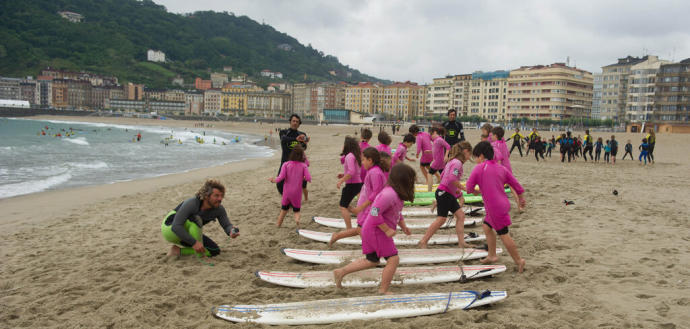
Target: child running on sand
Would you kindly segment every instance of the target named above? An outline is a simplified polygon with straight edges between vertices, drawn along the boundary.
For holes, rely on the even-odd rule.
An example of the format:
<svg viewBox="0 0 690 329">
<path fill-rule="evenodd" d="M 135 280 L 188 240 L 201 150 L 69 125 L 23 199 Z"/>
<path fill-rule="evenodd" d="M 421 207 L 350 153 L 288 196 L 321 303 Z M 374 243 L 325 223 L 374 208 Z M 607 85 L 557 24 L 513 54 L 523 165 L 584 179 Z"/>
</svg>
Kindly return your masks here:
<svg viewBox="0 0 690 329">
<path fill-rule="evenodd" d="M 605 163 L 609 163 L 610 157 L 611 148 L 609 139 L 608 141 L 607 139 L 604 148 L 604 160 L 607 162 Z"/>
<path fill-rule="evenodd" d="M 343 165 L 345 171 L 337 176 L 339 179 L 336 185 L 339 190 L 344 182 L 345 186 L 342 190 L 339 206 L 342 215 L 345 221 L 346 227 L 348 229 L 352 228 L 350 212 L 349 213 L 348 207 L 355 196 L 359 194 L 362 187 L 361 170 L 361 152 L 357 140 L 353 137 L 347 136 L 345 139 L 343 149 L 340 156 L 344 156 Z"/>
<path fill-rule="evenodd" d="M 491 135 L 491 144 L 494 151 L 494 159 L 498 164 L 503 165 L 512 175 L 512 167 L 509 159 L 510 155 L 506 144 L 504 140 L 503 141 L 504 132 L 503 128 L 499 126 L 492 128 Z M 514 197 L 519 210 L 522 212 L 523 208 L 518 202 L 518 196 L 515 191 L 511 187 L 511 192 Z M 536 138 L 541 138 L 538 136 L 536 136 L 532 146 L 535 152 L 535 158 L 537 147 Z"/>
<path fill-rule="evenodd" d="M 449 155 L 450 160 L 446 165 L 441 176 L 441 181 L 438 188 L 435 193 L 437 214 L 436 220 L 430 225 L 425 234 L 418 244 L 419 248 L 427 248 L 427 244 L 429 240 L 442 225 L 448 221 L 448 213 L 452 214 L 455 218 L 456 222 L 455 228 L 459 243 L 459 247 L 465 247 L 469 248 L 473 246 L 464 241 L 464 227 L 465 213 L 457 199 L 463 199 L 462 188 L 460 181 L 463 173 L 463 164 L 470 158 L 472 148 L 470 143 L 465 141 L 456 144 L 452 147 Z"/>
<path fill-rule="evenodd" d="M 378 140 L 380 144 L 376 146 L 376 149 L 380 151 L 388 153 L 390 155 L 392 154 L 390 144 L 392 143 L 392 139 L 390 135 L 386 132 L 385 131 L 381 131 L 378 135 Z"/>
<path fill-rule="evenodd" d="M 639 157 L 639 161 L 642 162 L 643 157 L 644 159 L 644 164 L 646 165 L 649 152 L 649 146 L 647 138 L 643 138 L 642 140 L 642 144 L 638 147 L 641 152 Z M 632 158 L 632 153 L 631 156 Z"/>
<path fill-rule="evenodd" d="M 486 215 L 483 226 L 488 246 L 488 256 L 480 262 L 487 264 L 495 262 L 499 259 L 496 255 L 496 233 L 500 236 L 503 243 L 517 266 L 518 272 L 522 273 L 526 261 L 520 257 L 515 243 L 509 234 L 508 228 L 511 224 L 509 212 L 510 208 L 510 203 L 504 191 L 504 185 L 507 184 L 517 192 L 519 204 L 524 207 L 526 203 L 523 195 L 524 189 L 510 172 L 504 167 L 497 164 L 493 157 L 493 148 L 489 143 L 481 142 L 473 148 L 473 155 L 477 162 L 466 184 L 467 192 L 478 195 L 477 186 L 479 186 L 484 204 Z"/>
<path fill-rule="evenodd" d="M 408 133 L 408 134 L 404 135 L 403 140 L 398 146 L 395 153 L 392 157 L 392 165 L 395 165 L 397 163 L 402 163 L 406 159 L 413 163 L 416 159 L 407 157 L 407 151 L 415 142 L 415 138 L 412 134 Z"/>
<path fill-rule="evenodd" d="M 362 152 L 371 146 L 369 142 L 373 135 L 370 129 L 364 127 L 361 131 L 361 140 L 359 145 Z M 364 180 L 367 173 L 367 171 L 362 165 L 361 172 L 361 177 L 362 181 Z"/>
<path fill-rule="evenodd" d="M 435 176 L 440 183 L 440 177 L 445 165 L 445 160 L 447 157 L 450 146 L 443 138 L 445 134 L 445 128 L 436 126 L 431 128 L 432 147 L 432 151 L 433 159 L 430 166 L 429 174 Z M 432 190 L 433 179 L 429 180 L 430 184 L 428 186 L 428 190 Z"/>
<path fill-rule="evenodd" d="M 335 242 L 342 238 L 359 235 L 363 224 L 370 209 L 370 206 L 385 185 L 387 178 L 384 173 L 389 171 L 387 164 L 382 161 L 381 154 L 387 154 L 377 151 L 374 147 L 369 147 L 363 151 L 362 160 L 362 168 L 366 168 L 367 172 L 360 195 L 357 201 L 357 206 L 353 209 L 349 210 L 357 216 L 357 227 L 350 228 L 333 234 L 329 243 L 329 247 Z"/>
<path fill-rule="evenodd" d="M 342 288 L 341 283 L 345 275 L 377 266 L 382 256 L 388 261 L 383 271 L 378 292 L 382 294 L 390 294 L 389 289 L 390 284 L 399 264 L 399 256 L 392 237 L 396 234 L 396 227 L 400 226 L 405 234 L 411 234 L 401 215 L 404 201 L 414 201 L 415 170 L 404 164 L 398 164 L 392 168 L 387 184 L 374 200 L 361 230 L 362 240 L 362 252 L 366 257 L 353 262 L 341 268 L 334 270 L 333 275 L 337 287 Z"/>
<path fill-rule="evenodd" d="M 304 180 L 311 182 L 311 177 L 305 161 L 304 149 L 298 145 L 293 148 L 287 160 L 282 166 L 279 174 L 276 178 L 271 177 L 269 180 L 273 183 L 284 181 L 282 198 L 281 203 L 281 209 L 277 221 L 277 226 L 280 227 L 289 208 L 292 207 L 294 214 L 297 227 L 299 227 L 300 221 L 300 216 L 302 192 L 302 184 Z"/>
<path fill-rule="evenodd" d="M 416 149 L 417 147 L 416 157 L 420 159 L 420 170 L 424 176 L 426 184 L 431 186 L 431 177 L 428 173 L 429 167 L 433 159 L 431 145 L 431 141 L 430 136 L 428 133 L 421 131 L 417 125 L 413 125 L 409 128 L 409 132 L 415 137 L 416 141 Z M 419 157 L 421 152 L 421 158 Z M 431 189 L 427 190 L 431 192 Z"/>
</svg>

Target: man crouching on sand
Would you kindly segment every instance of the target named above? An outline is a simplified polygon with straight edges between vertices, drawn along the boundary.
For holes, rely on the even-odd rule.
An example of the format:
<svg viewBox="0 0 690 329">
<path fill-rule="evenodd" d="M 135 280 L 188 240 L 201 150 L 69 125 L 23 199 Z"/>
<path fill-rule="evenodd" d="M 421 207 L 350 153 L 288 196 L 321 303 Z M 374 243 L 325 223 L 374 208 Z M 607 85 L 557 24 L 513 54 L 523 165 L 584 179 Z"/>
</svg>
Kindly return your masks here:
<svg viewBox="0 0 690 329">
<path fill-rule="evenodd" d="M 226 189 L 218 180 L 207 180 L 194 197 L 184 201 L 167 214 L 162 224 L 162 233 L 166 241 L 173 243 L 168 256 L 176 257 L 180 255 L 199 254 L 212 257 L 220 254 L 220 249 L 216 243 L 207 236 L 202 234 L 202 226 L 217 219 L 227 235 L 235 239 L 239 234 L 239 229 L 233 226 L 229 220 L 225 209 L 221 204 Z"/>
</svg>

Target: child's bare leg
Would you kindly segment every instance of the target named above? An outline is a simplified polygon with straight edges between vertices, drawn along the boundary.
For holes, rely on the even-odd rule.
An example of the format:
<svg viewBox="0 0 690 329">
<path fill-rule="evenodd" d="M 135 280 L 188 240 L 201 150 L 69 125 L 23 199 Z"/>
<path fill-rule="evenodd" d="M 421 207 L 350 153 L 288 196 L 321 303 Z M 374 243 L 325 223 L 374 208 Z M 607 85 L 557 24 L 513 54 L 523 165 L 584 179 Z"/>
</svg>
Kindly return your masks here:
<svg viewBox="0 0 690 329">
<path fill-rule="evenodd" d="M 511 187 L 509 187 L 513 197 L 513 200 L 515 200 L 517 207 L 520 212 L 524 211 L 524 206 L 522 206 L 520 205 L 518 196 L 515 190 Z"/>
<path fill-rule="evenodd" d="M 346 208 L 341 206 L 338 208 L 340 208 L 341 214 L 345 222 L 346 228 L 346 229 L 350 229 L 352 228 L 351 217 L 350 211 Z"/>
<path fill-rule="evenodd" d="M 423 249 L 427 248 L 427 244 L 430 239 L 435 233 L 447 220 L 447 218 L 441 217 L 437 217 L 435 221 L 431 224 L 418 244 L 418 247 Z"/>
<path fill-rule="evenodd" d="M 297 228 L 300 228 L 300 224 L 301 212 L 299 211 L 295 212 L 294 211 L 294 216 Z"/>
<path fill-rule="evenodd" d="M 464 238 L 464 226 L 465 216 L 463 208 L 459 208 L 454 214 L 454 216 L 456 220 L 456 228 L 455 226 L 456 233 L 458 237 L 458 246 L 462 248 L 463 247 L 467 248 L 471 248 L 475 247 L 465 241 Z"/>
<path fill-rule="evenodd" d="M 172 257 L 176 257 L 180 256 L 181 250 L 179 246 L 173 245 L 172 245 L 170 250 L 167 256 Z"/>
<path fill-rule="evenodd" d="M 484 264 L 489 264 L 498 261 L 498 257 L 496 255 L 496 235 L 492 228 L 485 224 L 483 224 L 483 229 L 485 234 L 488 247 L 488 256 L 479 261 Z"/>
<path fill-rule="evenodd" d="M 437 201 L 435 200 L 432 201 L 431 213 L 434 213 L 437 207 Z"/>
<path fill-rule="evenodd" d="M 339 268 L 333 271 L 334 279 L 337 288 L 342 288 L 341 283 L 344 276 L 351 273 L 363 270 L 377 266 L 378 263 L 373 263 L 366 259 L 360 259 L 353 262 L 341 268 Z"/>
<path fill-rule="evenodd" d="M 328 244 L 329 248 L 333 245 L 332 244 L 339 240 L 344 238 L 349 237 L 355 236 L 360 234 L 360 229 L 361 228 L 357 227 L 355 228 L 347 229 L 343 231 L 337 232 L 332 235 L 330 240 Z"/>
<path fill-rule="evenodd" d="M 386 265 L 383 270 L 382 275 L 379 291 L 380 294 L 391 294 L 388 290 L 392 281 L 394 275 L 396 271 L 399 264 L 399 256 L 395 255 L 388 258 Z"/>
<path fill-rule="evenodd" d="M 304 198 L 304 201 L 302 202 L 307 202 L 308 200 L 308 190 L 307 188 L 303 188 L 302 190 Z"/>
<path fill-rule="evenodd" d="M 277 226 L 279 227 L 281 226 L 285 216 L 286 216 L 287 212 L 287 210 L 284 210 L 282 208 L 277 219 Z"/>
<path fill-rule="evenodd" d="M 430 180 L 429 174 L 428 173 L 426 167 L 420 165 L 420 170 L 422 173 L 425 179 L 427 186 L 431 185 Z M 428 191 L 431 191 L 431 187 L 428 187 Z"/>
<path fill-rule="evenodd" d="M 520 257 L 516 244 L 508 232 L 507 234 L 499 235 L 505 247 L 513 259 L 517 267 L 518 272 L 521 273 L 523 272 L 526 261 Z"/>
</svg>

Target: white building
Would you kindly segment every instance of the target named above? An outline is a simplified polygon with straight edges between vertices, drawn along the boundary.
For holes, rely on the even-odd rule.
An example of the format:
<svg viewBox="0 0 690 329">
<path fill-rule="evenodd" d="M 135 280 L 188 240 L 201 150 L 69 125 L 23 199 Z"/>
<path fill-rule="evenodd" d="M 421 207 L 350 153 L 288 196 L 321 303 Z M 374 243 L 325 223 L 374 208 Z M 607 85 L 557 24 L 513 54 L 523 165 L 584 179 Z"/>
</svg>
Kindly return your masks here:
<svg viewBox="0 0 690 329">
<path fill-rule="evenodd" d="M 164 62 L 166 61 L 165 57 L 165 53 L 161 51 L 149 49 L 147 52 L 147 60 L 153 62 Z"/>
</svg>

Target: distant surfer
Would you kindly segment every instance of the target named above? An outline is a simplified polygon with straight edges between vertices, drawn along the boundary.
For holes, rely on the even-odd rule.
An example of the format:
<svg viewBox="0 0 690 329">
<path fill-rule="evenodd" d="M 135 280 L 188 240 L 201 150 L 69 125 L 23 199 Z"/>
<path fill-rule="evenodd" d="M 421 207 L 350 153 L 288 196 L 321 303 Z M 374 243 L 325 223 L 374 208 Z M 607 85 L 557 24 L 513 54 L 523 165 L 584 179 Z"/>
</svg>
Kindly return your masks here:
<svg viewBox="0 0 690 329">
<path fill-rule="evenodd" d="M 137 142 L 141 141 L 141 136 L 142 138 L 141 133 L 138 133 L 136 137 L 137 138 Z"/>
<path fill-rule="evenodd" d="M 296 145 L 299 145 L 306 151 L 309 138 L 305 133 L 298 130 L 302 122 L 298 114 L 292 114 L 289 119 L 290 126 L 288 129 L 280 130 L 279 135 L 282 153 L 279 171 L 283 164 L 287 161 L 292 151 Z M 281 195 L 283 192 L 283 186 L 284 182 L 280 181 L 276 185 L 279 192 Z M 307 181 L 304 181 L 302 186 L 305 190 L 307 186 Z M 306 197 L 304 201 L 307 201 Z"/>
<path fill-rule="evenodd" d="M 173 244 L 167 256 L 175 256 L 191 254 L 199 254 L 212 257 L 220 254 L 220 247 L 207 236 L 202 234 L 202 228 L 205 224 L 217 220 L 227 235 L 235 239 L 239 234 L 239 230 L 230 222 L 225 209 L 221 204 L 226 188 L 217 180 L 207 180 L 193 197 L 184 201 L 168 214 L 162 223 L 162 232 L 165 239 Z"/>
</svg>

